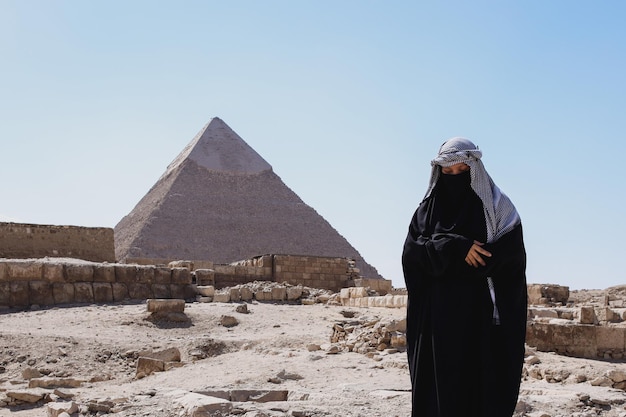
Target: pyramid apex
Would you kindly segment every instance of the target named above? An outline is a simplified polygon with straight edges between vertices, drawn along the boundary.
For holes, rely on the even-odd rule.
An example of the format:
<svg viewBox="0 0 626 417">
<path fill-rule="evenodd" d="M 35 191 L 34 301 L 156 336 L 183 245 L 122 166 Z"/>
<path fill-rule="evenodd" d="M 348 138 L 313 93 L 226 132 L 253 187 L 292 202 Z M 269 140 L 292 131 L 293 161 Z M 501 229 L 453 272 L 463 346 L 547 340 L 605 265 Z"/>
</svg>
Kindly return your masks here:
<svg viewBox="0 0 626 417">
<path fill-rule="evenodd" d="M 198 133 L 168 167 L 165 175 L 178 167 L 186 160 L 190 160 L 202 167 L 211 171 L 225 172 L 231 174 L 255 174 L 272 169 L 271 165 L 267 162 L 219 117 L 213 117 Z"/>
</svg>

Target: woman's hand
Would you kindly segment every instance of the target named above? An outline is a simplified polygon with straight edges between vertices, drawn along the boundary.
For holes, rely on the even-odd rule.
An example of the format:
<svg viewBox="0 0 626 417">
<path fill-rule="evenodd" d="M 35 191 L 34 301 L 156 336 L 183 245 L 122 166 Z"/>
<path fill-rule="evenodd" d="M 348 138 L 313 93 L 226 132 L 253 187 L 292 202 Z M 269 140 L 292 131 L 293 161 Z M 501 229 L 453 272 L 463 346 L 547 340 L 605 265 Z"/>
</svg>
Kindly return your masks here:
<svg viewBox="0 0 626 417">
<path fill-rule="evenodd" d="M 481 247 L 485 244 L 477 241 L 474 242 L 465 258 L 465 262 L 469 265 L 477 268 L 480 266 L 485 266 L 486 264 L 483 256 L 487 257 L 491 257 L 493 255 L 489 252 Z"/>
</svg>

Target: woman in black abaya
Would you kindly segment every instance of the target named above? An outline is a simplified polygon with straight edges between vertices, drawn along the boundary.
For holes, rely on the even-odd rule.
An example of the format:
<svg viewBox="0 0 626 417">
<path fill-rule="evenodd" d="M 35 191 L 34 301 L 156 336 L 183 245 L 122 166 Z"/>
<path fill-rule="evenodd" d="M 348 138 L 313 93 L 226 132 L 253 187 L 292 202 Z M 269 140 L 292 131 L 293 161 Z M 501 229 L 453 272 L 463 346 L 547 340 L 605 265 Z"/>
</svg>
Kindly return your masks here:
<svg viewBox="0 0 626 417">
<path fill-rule="evenodd" d="M 412 387 L 412 417 L 511 417 L 516 405 L 523 363 L 527 305 L 525 269 L 526 259 L 520 218 L 514 206 L 493 182 L 480 160 L 482 152 L 466 138 L 453 138 L 444 143 L 432 164 L 431 181 L 426 195 L 413 216 L 403 250 L 402 263 L 409 300 L 407 315 L 408 358 Z"/>
</svg>

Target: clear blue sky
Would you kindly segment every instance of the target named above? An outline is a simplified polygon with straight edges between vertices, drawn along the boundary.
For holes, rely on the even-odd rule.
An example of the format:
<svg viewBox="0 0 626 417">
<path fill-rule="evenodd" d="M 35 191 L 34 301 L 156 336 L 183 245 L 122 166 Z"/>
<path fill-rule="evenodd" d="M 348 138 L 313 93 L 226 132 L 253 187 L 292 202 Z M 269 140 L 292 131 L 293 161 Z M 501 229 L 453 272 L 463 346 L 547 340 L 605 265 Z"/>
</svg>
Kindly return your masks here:
<svg viewBox="0 0 626 417">
<path fill-rule="evenodd" d="M 524 223 L 528 260 L 528 282 L 566 284 L 573 289 L 600 288 L 626 283 L 624 260 L 626 185 L 626 2 L 619 0 L 597 2 L 564 0 L 423 2 L 419 1 L 162 1 L 0 0 L 0 219 L 30 223 L 112 227 L 134 207 L 193 136 L 215 115 L 221 118 L 270 163 L 286 184 L 325 218 L 396 287 L 404 287 L 400 263 L 402 245 L 410 218 L 426 189 L 432 159 L 445 138 L 467 136 L 482 148 L 484 163 L 497 184 L 516 204 Z"/>
</svg>

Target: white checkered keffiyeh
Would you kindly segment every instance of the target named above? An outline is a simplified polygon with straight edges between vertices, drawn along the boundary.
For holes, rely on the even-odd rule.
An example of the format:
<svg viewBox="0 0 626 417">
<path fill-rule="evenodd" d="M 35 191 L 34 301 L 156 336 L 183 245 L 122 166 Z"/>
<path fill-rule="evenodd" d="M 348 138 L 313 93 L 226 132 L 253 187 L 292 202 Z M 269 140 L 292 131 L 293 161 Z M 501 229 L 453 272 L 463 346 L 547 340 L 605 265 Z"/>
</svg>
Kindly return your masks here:
<svg viewBox="0 0 626 417">
<path fill-rule="evenodd" d="M 446 167 L 461 163 L 465 163 L 470 167 L 471 187 L 481 200 L 483 204 L 487 229 L 487 242 L 492 242 L 497 240 L 520 223 L 519 214 L 510 200 L 495 184 L 487 172 L 481 160 L 482 154 L 478 147 L 468 139 L 460 137 L 456 137 L 448 140 L 442 145 L 436 158 L 431 161 L 432 168 L 430 182 L 425 198 L 431 194 L 436 184 L 440 174 L 440 167 Z"/>
<path fill-rule="evenodd" d="M 440 174 L 440 167 L 446 167 L 461 163 L 465 163 L 470 167 L 471 187 L 481 200 L 483 204 L 487 231 L 487 242 L 492 242 L 497 240 L 520 223 L 519 214 L 510 200 L 495 184 L 487 172 L 481 160 L 482 154 L 478 147 L 467 138 L 455 137 L 447 141 L 442 145 L 436 158 L 431 161 L 432 168 L 430 182 L 425 198 L 431 194 L 436 184 Z M 497 307 L 494 283 L 491 277 L 487 277 L 487 282 L 493 306 L 492 320 L 494 325 L 500 325 L 500 319 Z"/>
</svg>

